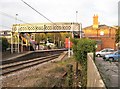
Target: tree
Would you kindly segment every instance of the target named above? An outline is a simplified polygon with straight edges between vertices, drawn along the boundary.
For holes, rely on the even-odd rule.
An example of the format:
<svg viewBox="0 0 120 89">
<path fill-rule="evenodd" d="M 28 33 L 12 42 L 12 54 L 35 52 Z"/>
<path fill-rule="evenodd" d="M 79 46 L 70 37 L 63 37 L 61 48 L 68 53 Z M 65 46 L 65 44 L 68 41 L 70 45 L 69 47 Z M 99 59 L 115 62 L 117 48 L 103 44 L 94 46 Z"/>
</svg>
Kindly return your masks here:
<svg viewBox="0 0 120 89">
<path fill-rule="evenodd" d="M 47 37 L 49 42 L 52 43 L 54 42 L 54 33 L 47 33 L 46 36 Z"/>
<path fill-rule="evenodd" d="M 9 46 L 10 45 L 8 41 L 5 37 L 1 37 L 3 38 L 0 38 L 1 41 L 2 39 L 2 51 L 6 51 L 6 50 Z"/>
<path fill-rule="evenodd" d="M 118 29 L 116 31 L 116 37 L 115 40 L 116 38 L 116 43 L 120 42 L 120 27 L 118 27 Z"/>
<path fill-rule="evenodd" d="M 35 39 L 37 42 L 38 43 L 41 41 L 46 40 L 46 36 L 45 33 L 36 33 L 35 35 Z"/>
</svg>

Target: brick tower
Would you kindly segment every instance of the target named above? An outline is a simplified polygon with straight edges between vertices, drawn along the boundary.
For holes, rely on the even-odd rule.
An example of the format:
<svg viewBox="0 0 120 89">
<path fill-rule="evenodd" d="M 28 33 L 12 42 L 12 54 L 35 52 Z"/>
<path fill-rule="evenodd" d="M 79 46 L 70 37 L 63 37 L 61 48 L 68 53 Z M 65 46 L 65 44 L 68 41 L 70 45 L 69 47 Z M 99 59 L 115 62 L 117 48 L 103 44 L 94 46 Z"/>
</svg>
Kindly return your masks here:
<svg viewBox="0 0 120 89">
<path fill-rule="evenodd" d="M 93 18 L 93 28 L 97 29 L 99 24 L 98 23 L 98 15 L 94 15 Z"/>
</svg>

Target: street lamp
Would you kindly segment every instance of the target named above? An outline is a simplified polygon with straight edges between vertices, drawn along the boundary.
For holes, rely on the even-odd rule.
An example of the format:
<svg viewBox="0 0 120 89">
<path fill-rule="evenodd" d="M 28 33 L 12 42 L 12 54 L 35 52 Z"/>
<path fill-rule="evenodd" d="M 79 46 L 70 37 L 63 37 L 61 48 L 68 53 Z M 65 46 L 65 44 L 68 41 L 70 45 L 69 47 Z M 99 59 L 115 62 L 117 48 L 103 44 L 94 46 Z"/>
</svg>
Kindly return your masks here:
<svg viewBox="0 0 120 89">
<path fill-rule="evenodd" d="M 18 36 L 17 34 L 18 38 L 18 54 L 19 52 L 19 29 L 17 25 L 17 18 L 18 14 L 16 14 L 16 28 L 18 32 Z"/>
<path fill-rule="evenodd" d="M 18 14 L 16 14 L 15 20 L 15 24 L 17 24 L 17 18 Z"/>
<path fill-rule="evenodd" d="M 18 41 L 16 40 L 18 40 L 15 36 L 15 52 L 17 52 L 17 48 L 20 46 L 17 45 Z M 17 22 L 17 18 L 18 14 L 15 14 L 15 19 L 16 31 L 18 31 Z M 18 38 L 18 35 L 17 36 Z"/>
<path fill-rule="evenodd" d="M 77 17 L 78 11 L 76 11 L 76 24 L 77 22 Z"/>
<path fill-rule="evenodd" d="M 82 38 L 82 23 L 80 23 L 80 38 Z"/>
</svg>

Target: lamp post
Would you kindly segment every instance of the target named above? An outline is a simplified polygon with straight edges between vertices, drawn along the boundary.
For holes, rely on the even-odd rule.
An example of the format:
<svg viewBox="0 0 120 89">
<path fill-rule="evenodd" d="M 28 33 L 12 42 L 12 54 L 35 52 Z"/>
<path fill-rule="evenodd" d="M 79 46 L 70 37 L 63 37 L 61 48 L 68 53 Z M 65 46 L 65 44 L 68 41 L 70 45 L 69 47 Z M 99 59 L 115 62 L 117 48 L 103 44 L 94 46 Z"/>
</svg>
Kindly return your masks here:
<svg viewBox="0 0 120 89">
<path fill-rule="evenodd" d="M 80 40 L 82 37 L 82 23 L 80 23 Z"/>
<path fill-rule="evenodd" d="M 77 21 L 78 11 L 76 11 L 76 27 L 77 25 L 78 22 Z"/>
<path fill-rule="evenodd" d="M 17 18 L 18 14 L 16 14 L 15 23 L 16 25 L 17 23 Z"/>
<path fill-rule="evenodd" d="M 17 33 L 18 40 L 18 44 L 17 49 L 19 54 L 19 29 L 17 25 L 17 18 L 18 14 L 16 14 L 16 27 L 18 34 Z"/>
<path fill-rule="evenodd" d="M 80 28 L 79 35 L 80 33 L 80 38 L 82 38 L 82 23 L 80 23 Z M 77 20 L 78 15 L 78 11 L 76 11 L 76 23 L 78 23 Z"/>
<path fill-rule="evenodd" d="M 76 11 L 76 24 L 77 22 L 77 17 L 78 11 Z"/>
<path fill-rule="evenodd" d="M 18 48 L 17 50 L 18 46 L 17 43 L 18 45 L 18 38 L 17 40 L 18 35 L 17 33 L 17 38 L 15 35 L 15 52 L 17 52 Z M 18 14 L 15 14 L 15 19 L 16 29 L 16 33 L 18 31 L 17 22 L 17 18 Z"/>
</svg>

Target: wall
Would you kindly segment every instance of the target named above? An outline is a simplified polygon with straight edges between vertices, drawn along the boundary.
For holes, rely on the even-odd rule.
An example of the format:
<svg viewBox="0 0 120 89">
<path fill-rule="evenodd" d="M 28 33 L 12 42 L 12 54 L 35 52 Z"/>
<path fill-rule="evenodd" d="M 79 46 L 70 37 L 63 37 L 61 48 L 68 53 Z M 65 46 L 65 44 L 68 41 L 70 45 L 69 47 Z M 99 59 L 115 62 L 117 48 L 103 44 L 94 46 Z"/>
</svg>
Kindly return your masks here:
<svg viewBox="0 0 120 89">
<path fill-rule="evenodd" d="M 106 89 L 105 86 L 105 84 L 104 84 L 102 79 L 96 66 L 93 60 L 93 53 L 88 53 L 87 58 L 88 59 L 87 64 L 88 62 L 87 67 L 87 87 L 90 88 L 91 86 L 91 88 L 95 87 L 99 87 L 100 88 L 101 87 L 103 89 L 103 88 Z"/>
<path fill-rule="evenodd" d="M 93 29 L 92 27 L 85 28 L 84 31 L 83 29 L 85 36 L 83 36 L 91 39 L 93 39 L 101 41 L 101 44 L 97 44 L 98 48 L 97 47 L 97 51 L 101 50 L 105 48 L 111 48 L 116 49 L 116 45 L 115 40 L 116 29 L 111 27 L 111 28 L 107 26 L 104 26 L 97 29 Z M 104 32 L 104 35 L 100 35 L 101 32 Z"/>
</svg>

